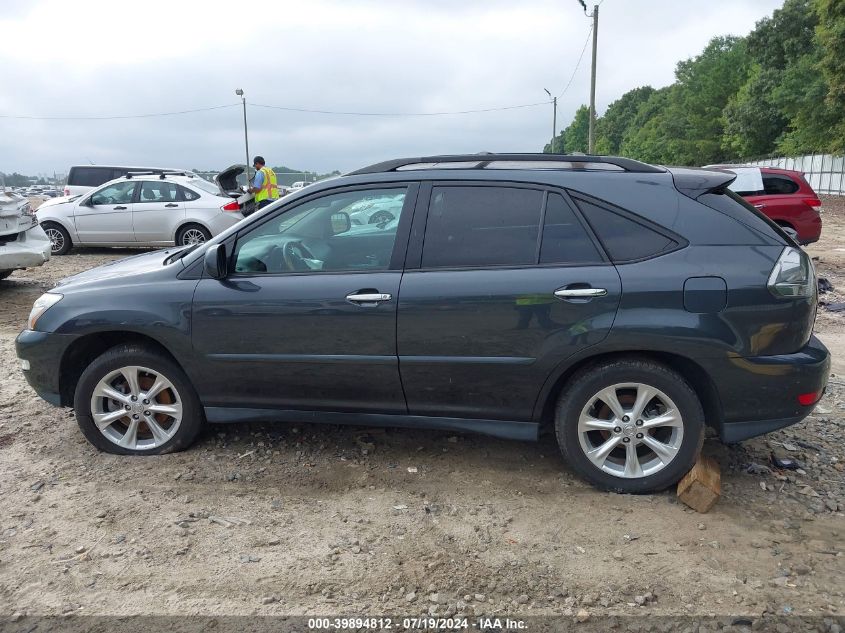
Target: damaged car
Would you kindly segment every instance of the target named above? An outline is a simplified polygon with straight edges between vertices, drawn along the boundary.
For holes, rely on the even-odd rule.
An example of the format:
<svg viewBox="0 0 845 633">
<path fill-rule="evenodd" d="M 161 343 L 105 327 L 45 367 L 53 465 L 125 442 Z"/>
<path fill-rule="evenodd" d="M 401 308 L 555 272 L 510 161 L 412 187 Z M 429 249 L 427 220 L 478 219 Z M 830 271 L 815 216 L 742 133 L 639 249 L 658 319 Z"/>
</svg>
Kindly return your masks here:
<svg viewBox="0 0 845 633">
<path fill-rule="evenodd" d="M 5 279 L 15 270 L 43 265 L 50 258 L 50 242 L 44 231 L 38 225 L 36 217 L 27 198 L 21 196 L 7 189 L 0 180 L 0 280 Z"/>
</svg>

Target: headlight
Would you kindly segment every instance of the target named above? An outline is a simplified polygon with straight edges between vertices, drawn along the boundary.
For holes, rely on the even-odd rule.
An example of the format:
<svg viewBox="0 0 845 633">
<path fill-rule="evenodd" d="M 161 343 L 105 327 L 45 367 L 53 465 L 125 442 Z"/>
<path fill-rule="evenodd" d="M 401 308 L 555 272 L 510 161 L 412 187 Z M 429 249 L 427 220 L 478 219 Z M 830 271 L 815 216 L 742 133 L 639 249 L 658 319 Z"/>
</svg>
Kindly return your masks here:
<svg viewBox="0 0 845 633">
<path fill-rule="evenodd" d="M 38 319 L 52 306 L 63 298 L 62 294 L 48 292 L 42 295 L 34 302 L 33 307 L 30 313 L 28 321 L 28 329 L 35 330 Z"/>
</svg>

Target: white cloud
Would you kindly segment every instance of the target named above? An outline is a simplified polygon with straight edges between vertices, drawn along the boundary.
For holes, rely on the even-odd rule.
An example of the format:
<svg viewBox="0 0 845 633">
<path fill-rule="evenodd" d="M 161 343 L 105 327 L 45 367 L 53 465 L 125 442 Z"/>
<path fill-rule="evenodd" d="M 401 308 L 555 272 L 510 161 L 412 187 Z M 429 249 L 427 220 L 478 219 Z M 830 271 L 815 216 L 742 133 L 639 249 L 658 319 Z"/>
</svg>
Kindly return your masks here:
<svg viewBox="0 0 845 633">
<path fill-rule="evenodd" d="M 537 0 L 532 2 L 419 0 L 342 2 L 326 0 L 235 5 L 222 2 L 146 1 L 141 5 L 91 0 L 11 3 L 0 18 L 4 44 L 0 52 L 0 114 L 93 116 L 174 111 L 237 102 L 233 89 L 244 87 L 249 102 L 331 110 L 409 112 L 472 109 L 544 101 L 543 87 L 559 94 L 572 72 L 590 26 L 576 0 Z M 321 170 L 350 168 L 392 156 L 479 150 L 538 151 L 549 137 L 551 106 L 484 114 L 404 118 L 321 115 L 250 108 L 250 151 L 264 154 L 271 163 Z M 232 108 L 188 115 L 120 121 L 26 121 L 0 119 L 0 171 L 65 171 L 69 165 L 88 161 L 217 168 L 243 159 L 241 111 Z M 781 0 L 722 0 L 681 2 L 666 0 L 607 0 L 601 7 L 597 101 L 600 111 L 624 92 L 639 85 L 670 84 L 677 61 L 699 53 L 711 36 L 746 33 Z M 559 103 L 558 127 L 566 126 L 578 105 L 589 99 L 589 48 L 574 81 Z"/>
</svg>

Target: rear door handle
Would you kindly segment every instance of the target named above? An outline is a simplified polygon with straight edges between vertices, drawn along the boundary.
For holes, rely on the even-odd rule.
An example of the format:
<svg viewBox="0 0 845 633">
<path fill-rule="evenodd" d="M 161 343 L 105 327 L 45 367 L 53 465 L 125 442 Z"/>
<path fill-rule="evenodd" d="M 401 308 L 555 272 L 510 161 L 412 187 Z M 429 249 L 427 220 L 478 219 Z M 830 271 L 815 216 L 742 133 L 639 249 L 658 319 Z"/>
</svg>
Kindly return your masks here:
<svg viewBox="0 0 845 633">
<path fill-rule="evenodd" d="M 554 295 L 559 298 L 587 298 L 605 296 L 608 294 L 606 289 L 600 288 L 563 288 L 565 289 L 560 289 L 554 292 Z"/>
<path fill-rule="evenodd" d="M 128 208 L 125 206 L 117 206 L 113 208 L 115 209 L 113 210 L 125 210 Z"/>
<path fill-rule="evenodd" d="M 388 293 L 352 293 L 346 296 L 347 300 L 354 303 L 377 303 L 389 301 L 392 299 L 392 295 Z"/>
<path fill-rule="evenodd" d="M 169 203 L 164 206 L 170 208 L 177 207 L 178 207 L 178 204 L 174 203 Z"/>
<path fill-rule="evenodd" d="M 756 208 L 761 209 L 765 207 L 766 205 L 762 203 L 752 205 Z"/>
</svg>

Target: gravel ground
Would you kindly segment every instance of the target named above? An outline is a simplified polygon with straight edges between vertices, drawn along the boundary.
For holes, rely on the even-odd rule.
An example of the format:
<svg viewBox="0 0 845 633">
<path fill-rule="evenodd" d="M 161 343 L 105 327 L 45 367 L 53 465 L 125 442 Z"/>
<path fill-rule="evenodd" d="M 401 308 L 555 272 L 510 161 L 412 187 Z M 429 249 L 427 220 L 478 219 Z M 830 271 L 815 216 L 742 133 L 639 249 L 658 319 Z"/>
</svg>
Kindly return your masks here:
<svg viewBox="0 0 845 633">
<path fill-rule="evenodd" d="M 51 407 L 34 396 L 19 372 L 12 343 L 36 297 L 61 277 L 137 252 L 129 249 L 89 249 L 51 260 L 45 267 L 14 273 L 0 289 L 0 615 L 129 614 L 444 614 L 595 615 L 612 614 L 841 616 L 845 611 L 845 441 L 845 314 L 820 309 L 816 330 L 836 355 L 830 388 L 813 415 L 797 426 L 731 447 L 707 440 L 704 450 L 722 465 L 723 498 L 709 514 L 699 515 L 679 503 L 672 491 L 647 497 L 600 493 L 581 482 L 562 461 L 550 436 L 534 445 L 451 433 L 287 424 L 209 426 L 191 451 L 162 457 L 124 458 L 98 453 L 79 434 L 71 412 Z M 845 203 L 827 199 L 823 240 L 808 249 L 836 288 L 824 301 L 845 301 Z M 771 456 L 797 460 L 800 470 L 775 469 Z"/>
</svg>

